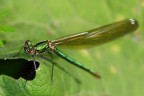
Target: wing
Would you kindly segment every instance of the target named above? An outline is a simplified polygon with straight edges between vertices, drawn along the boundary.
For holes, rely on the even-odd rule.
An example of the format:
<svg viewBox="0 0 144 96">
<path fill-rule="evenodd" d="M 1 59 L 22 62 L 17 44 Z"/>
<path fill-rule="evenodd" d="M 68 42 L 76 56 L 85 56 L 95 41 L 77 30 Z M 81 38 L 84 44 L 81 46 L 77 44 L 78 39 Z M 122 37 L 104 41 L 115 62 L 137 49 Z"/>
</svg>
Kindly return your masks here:
<svg viewBox="0 0 144 96">
<path fill-rule="evenodd" d="M 138 22 L 134 19 L 128 19 L 124 20 L 110 24 L 102 27 L 91 30 L 84 32 L 80 33 L 67 36 L 63 37 L 57 39 L 52 41 L 55 44 L 53 45 L 59 46 L 74 47 L 78 47 L 82 48 L 96 46 L 100 45 L 118 38 L 123 36 L 127 34 L 132 32 L 138 28 Z"/>
</svg>

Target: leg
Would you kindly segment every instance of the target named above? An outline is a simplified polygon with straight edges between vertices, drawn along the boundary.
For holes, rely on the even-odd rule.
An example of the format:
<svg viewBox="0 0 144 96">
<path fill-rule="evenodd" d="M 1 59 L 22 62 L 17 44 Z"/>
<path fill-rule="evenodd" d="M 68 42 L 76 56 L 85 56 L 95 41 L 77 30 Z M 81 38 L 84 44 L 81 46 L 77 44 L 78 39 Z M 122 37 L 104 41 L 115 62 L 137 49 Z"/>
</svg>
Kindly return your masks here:
<svg viewBox="0 0 144 96">
<path fill-rule="evenodd" d="M 22 46 L 18 53 L 12 57 L 15 57 L 20 54 L 21 50 L 25 47 L 23 46 Z"/>
<path fill-rule="evenodd" d="M 53 61 L 53 57 L 51 52 L 48 51 L 49 54 L 52 62 L 51 61 L 52 65 L 52 71 L 51 80 L 53 84 L 53 80 L 54 68 L 55 62 Z"/>
<path fill-rule="evenodd" d="M 29 76 L 33 76 L 32 75 L 36 70 L 37 68 L 35 59 L 33 55 L 32 56 L 33 60 L 33 64 L 34 68 L 32 72 L 31 72 L 27 78 L 28 79 L 31 77 Z M 27 80 L 26 81 L 27 83 Z"/>
<path fill-rule="evenodd" d="M 76 83 L 81 84 L 81 81 L 76 77 L 72 74 L 70 73 L 65 69 L 59 65 L 51 59 L 43 56 L 41 56 L 43 55 L 37 56 L 43 59 L 47 60 L 53 64 L 53 62 L 56 66 L 57 67 L 63 71 L 69 76 L 70 76 L 74 79 Z"/>
<path fill-rule="evenodd" d="M 32 54 L 32 56 L 34 63 L 34 69 L 36 72 L 36 64 L 34 56 Z"/>
</svg>

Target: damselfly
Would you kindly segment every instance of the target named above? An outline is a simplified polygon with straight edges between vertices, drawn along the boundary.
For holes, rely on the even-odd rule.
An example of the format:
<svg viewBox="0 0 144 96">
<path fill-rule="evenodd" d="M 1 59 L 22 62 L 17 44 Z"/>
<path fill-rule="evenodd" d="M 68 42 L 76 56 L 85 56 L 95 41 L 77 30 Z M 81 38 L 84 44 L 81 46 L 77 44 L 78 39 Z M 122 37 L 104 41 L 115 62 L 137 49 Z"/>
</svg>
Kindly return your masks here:
<svg viewBox="0 0 144 96">
<path fill-rule="evenodd" d="M 55 54 L 65 60 L 71 64 L 72 64 L 84 70 L 92 75 L 97 78 L 100 78 L 100 75 L 96 73 L 91 69 L 76 61 L 71 58 L 58 49 L 57 46 L 70 47 L 75 47 L 84 48 L 97 46 L 113 40 L 123 36 L 134 31 L 138 28 L 138 22 L 134 19 L 128 19 L 124 20 L 107 25 L 102 27 L 98 28 L 83 32 L 71 35 L 66 36 L 50 41 L 51 40 L 46 40 L 35 44 L 34 46 L 30 40 L 28 40 L 26 41 L 23 47 L 25 52 L 30 55 L 32 56 L 33 60 L 35 61 L 34 56 L 46 54 L 50 54 L 51 61 L 52 59 L 53 61 L 53 56 L 51 55 Z M 52 70 L 52 78 L 53 76 L 53 72 L 54 62 L 51 63 L 53 63 Z M 35 71 L 36 70 L 36 66 L 35 67 Z M 36 65 L 35 63 L 34 61 L 34 66 L 35 64 Z M 20 49 L 19 53 L 21 51 Z"/>
</svg>

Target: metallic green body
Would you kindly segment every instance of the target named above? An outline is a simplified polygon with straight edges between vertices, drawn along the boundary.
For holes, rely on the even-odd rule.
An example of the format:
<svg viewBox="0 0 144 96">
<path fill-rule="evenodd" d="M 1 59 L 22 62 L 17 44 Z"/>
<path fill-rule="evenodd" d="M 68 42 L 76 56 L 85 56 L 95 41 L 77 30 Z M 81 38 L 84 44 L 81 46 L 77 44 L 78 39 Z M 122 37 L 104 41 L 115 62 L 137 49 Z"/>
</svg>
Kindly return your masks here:
<svg viewBox="0 0 144 96">
<path fill-rule="evenodd" d="M 84 32 L 67 36 L 59 38 L 55 40 L 50 41 L 48 40 L 40 42 L 34 45 L 32 45 L 31 41 L 27 40 L 25 43 L 24 48 L 25 52 L 32 56 L 32 57 L 36 55 L 41 55 L 45 53 L 53 54 L 53 53 L 57 55 L 68 62 L 84 70 L 94 76 L 98 78 L 100 78 L 100 76 L 94 72 L 94 71 L 80 63 L 74 60 L 68 56 L 64 54 L 64 53 L 57 49 L 57 46 L 69 47 L 84 48 L 88 47 L 97 46 L 113 40 L 123 36 L 127 34 L 135 31 L 138 27 L 138 22 L 134 19 L 128 19 L 114 23 L 98 28 Z"/>
</svg>

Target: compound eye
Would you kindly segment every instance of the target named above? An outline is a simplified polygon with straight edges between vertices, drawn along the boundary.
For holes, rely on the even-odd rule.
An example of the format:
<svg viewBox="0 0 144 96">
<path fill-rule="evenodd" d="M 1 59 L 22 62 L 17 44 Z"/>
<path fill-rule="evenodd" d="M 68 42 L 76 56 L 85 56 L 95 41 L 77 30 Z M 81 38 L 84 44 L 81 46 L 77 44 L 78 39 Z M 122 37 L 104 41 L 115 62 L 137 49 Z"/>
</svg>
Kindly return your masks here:
<svg viewBox="0 0 144 96">
<path fill-rule="evenodd" d="M 25 45 L 32 45 L 31 41 L 29 40 L 28 39 L 25 43 Z"/>
</svg>

